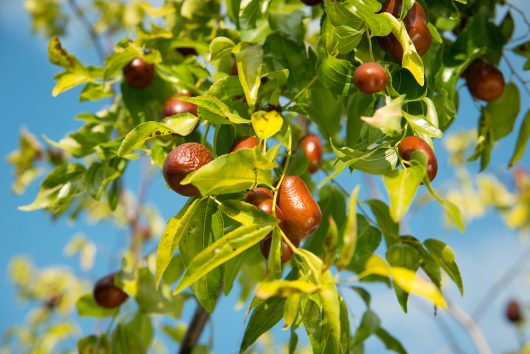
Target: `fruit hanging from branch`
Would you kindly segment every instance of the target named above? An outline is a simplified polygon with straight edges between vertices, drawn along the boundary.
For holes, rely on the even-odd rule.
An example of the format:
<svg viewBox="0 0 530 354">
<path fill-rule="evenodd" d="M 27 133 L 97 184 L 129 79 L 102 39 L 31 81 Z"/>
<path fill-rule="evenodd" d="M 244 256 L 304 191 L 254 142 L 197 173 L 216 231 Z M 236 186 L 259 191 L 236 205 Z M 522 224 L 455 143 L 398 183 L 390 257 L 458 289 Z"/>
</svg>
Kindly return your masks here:
<svg viewBox="0 0 530 354">
<path fill-rule="evenodd" d="M 93 291 L 93 297 L 96 303 L 100 306 L 106 308 L 116 308 L 120 306 L 127 300 L 128 296 L 124 291 L 115 285 L 115 279 L 116 273 L 112 273 L 106 276 L 105 276 L 98 280 L 94 286 Z"/>
<path fill-rule="evenodd" d="M 424 153 L 427 157 L 427 176 L 429 181 L 433 181 L 436 176 L 438 168 L 437 158 L 432 148 L 427 142 L 420 138 L 416 136 L 408 136 L 401 141 L 398 147 L 398 151 L 401 158 L 405 161 L 410 161 L 411 157 L 414 152 L 420 152 Z"/>
</svg>

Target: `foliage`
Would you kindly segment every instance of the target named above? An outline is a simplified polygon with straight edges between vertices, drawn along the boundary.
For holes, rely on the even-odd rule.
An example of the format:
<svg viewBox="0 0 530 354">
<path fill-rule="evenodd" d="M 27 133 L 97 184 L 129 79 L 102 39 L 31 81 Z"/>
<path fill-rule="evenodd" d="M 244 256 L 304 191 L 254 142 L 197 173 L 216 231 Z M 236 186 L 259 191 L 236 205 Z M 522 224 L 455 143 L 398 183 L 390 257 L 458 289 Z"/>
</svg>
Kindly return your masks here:
<svg viewBox="0 0 530 354">
<path fill-rule="evenodd" d="M 404 136 L 417 135 L 433 146 L 433 139 L 442 139 L 455 119 L 459 104 L 459 79 L 473 59 L 484 58 L 497 65 L 509 49 L 514 29 L 513 8 L 504 1 L 420 0 L 428 12 L 432 47 L 420 58 L 402 19 L 381 11 L 381 0 L 326 1 L 312 8 L 297 0 L 248 1 L 168 0 L 159 8 L 144 1 L 92 0 L 85 9 L 71 2 L 26 0 L 25 5 L 33 19 L 33 29 L 49 37 L 49 60 L 62 69 L 55 78 L 54 96 L 78 87 L 81 101 L 99 101 L 103 109 L 96 113 L 82 113 L 76 116 L 83 126 L 56 142 L 46 138 L 47 148 L 26 130 L 21 133 L 19 149 L 7 158 L 15 170 L 14 192 L 20 193 L 43 172 L 45 176 L 34 201 L 20 210 L 44 210 L 54 218 L 66 217 L 74 221 L 84 212 L 96 220 L 108 219 L 131 229 L 131 250 L 125 252 L 117 283 L 135 300 L 119 311 L 102 310 L 93 300 L 86 286 L 66 272 L 53 279 L 68 279 L 43 295 L 35 292 L 29 263 L 14 260 L 11 271 L 22 295 L 40 302 L 55 292 L 61 297 L 59 308 L 71 313 L 75 298 L 78 317 L 114 318 L 107 332 L 78 339 L 79 353 L 146 352 L 158 345 L 154 333 L 166 333 L 170 339 L 182 342 L 181 312 L 194 296 L 206 311 L 214 312 L 220 293 L 228 294 L 239 280 L 242 303 L 249 303 L 247 325 L 240 348 L 243 353 L 282 319 L 291 332 L 290 353 L 296 349 L 299 328 L 304 328 L 314 353 L 362 353 L 364 341 L 374 335 L 391 351 L 404 354 L 406 347 L 393 337 L 370 306 L 370 296 L 363 286 L 372 281 L 392 286 L 398 303 L 406 313 L 409 294 L 420 296 L 441 309 L 448 307 L 443 295 L 442 271 L 464 294 L 464 286 L 453 250 L 441 240 L 402 234 L 402 221 L 419 193 L 437 201 L 451 224 L 463 231 L 465 222 L 485 212 L 473 208 L 491 206 L 500 209 L 510 227 L 527 231 L 530 212 L 528 174 L 518 178 L 519 195 L 510 194 L 495 179 L 482 175 L 476 188 L 463 182 L 464 190 L 438 193 L 426 178 L 426 159 L 422 153 L 405 162 L 396 149 Z M 158 213 L 140 200 L 135 202 L 123 187 L 126 167 L 146 160 L 159 171 L 168 152 L 184 142 L 200 142 L 211 151 L 215 159 L 181 181 L 196 186 L 202 195 L 193 197 L 161 227 Z M 296 248 L 282 230 L 277 219 L 244 202 L 245 193 L 258 185 L 272 190 L 276 202 L 282 178 L 287 175 L 299 175 L 318 198 L 324 221 L 314 235 Z M 520 106 L 519 89 L 526 88 L 523 81 L 508 83 L 501 98 L 481 105 L 474 147 L 467 138 L 445 140 L 463 179 L 468 180 L 464 160 L 480 160 L 481 171 L 487 168 L 494 145 L 512 132 L 518 121 Z M 119 40 L 97 65 L 85 65 L 61 44 L 70 12 L 84 20 L 96 50 L 102 55 L 101 37 Z M 22 351 L 51 352 L 57 342 L 78 332 L 71 321 L 48 324 L 47 343 L 18 327 L 9 336 L 23 338 Z M 351 78 L 356 67 L 367 61 L 379 61 L 390 75 L 388 87 L 372 96 L 358 91 Z M 334 179 L 343 172 L 380 176 L 389 198 L 363 200 L 362 185 L 349 194 Z M 320 180 L 307 172 L 308 162 L 297 142 L 310 130 L 322 136 L 326 155 L 320 167 L 327 176 Z M 155 77 L 147 88 L 134 88 L 123 77 L 122 68 L 135 57 L 155 66 Z M 182 113 L 160 120 L 163 103 L 173 94 L 186 91 L 194 96 L 178 98 L 198 106 L 198 114 Z M 341 287 L 356 290 L 368 305 L 357 328 L 353 328 Z M 523 157 L 530 131 L 529 112 L 525 115 L 509 166 L 515 166 Z M 85 237 L 78 237 L 66 248 L 70 254 L 81 254 L 83 266 L 88 267 L 95 248 Z M 405 54 L 400 62 L 384 52 L 377 38 L 395 34 Z M 238 138 L 257 134 L 259 147 L 229 152 Z M 268 261 L 262 261 L 258 244 L 270 233 L 274 234 Z M 280 241 L 288 243 L 295 255 L 289 264 L 280 264 Z M 152 235 L 161 236 L 157 251 L 144 251 L 142 243 Z M 515 53 L 530 59 L 526 43 L 516 48 Z M 156 314 L 172 320 L 171 325 L 152 320 Z M 497 12 L 509 11 L 502 21 L 496 21 Z M 408 11 L 415 1 L 403 1 Z M 475 148 L 469 159 L 467 149 Z"/>
</svg>

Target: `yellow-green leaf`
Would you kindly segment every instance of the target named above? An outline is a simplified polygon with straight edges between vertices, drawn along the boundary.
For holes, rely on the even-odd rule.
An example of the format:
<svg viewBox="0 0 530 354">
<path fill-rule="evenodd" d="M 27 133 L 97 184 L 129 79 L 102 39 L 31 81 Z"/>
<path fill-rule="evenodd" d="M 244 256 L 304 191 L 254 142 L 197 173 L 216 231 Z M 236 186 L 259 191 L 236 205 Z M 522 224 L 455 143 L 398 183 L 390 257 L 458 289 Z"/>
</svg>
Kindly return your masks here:
<svg viewBox="0 0 530 354">
<path fill-rule="evenodd" d="M 283 124 L 283 117 L 276 111 L 274 110 L 269 112 L 263 111 L 258 111 L 253 114 L 251 118 L 252 125 L 255 132 L 257 136 L 261 139 L 266 139 L 275 135 L 281 128 Z"/>
<path fill-rule="evenodd" d="M 262 282 L 258 284 L 256 291 L 256 297 L 263 299 L 275 296 L 286 297 L 297 294 L 313 294 L 319 290 L 319 286 L 310 282 L 302 280 L 274 280 L 272 281 Z"/>
</svg>

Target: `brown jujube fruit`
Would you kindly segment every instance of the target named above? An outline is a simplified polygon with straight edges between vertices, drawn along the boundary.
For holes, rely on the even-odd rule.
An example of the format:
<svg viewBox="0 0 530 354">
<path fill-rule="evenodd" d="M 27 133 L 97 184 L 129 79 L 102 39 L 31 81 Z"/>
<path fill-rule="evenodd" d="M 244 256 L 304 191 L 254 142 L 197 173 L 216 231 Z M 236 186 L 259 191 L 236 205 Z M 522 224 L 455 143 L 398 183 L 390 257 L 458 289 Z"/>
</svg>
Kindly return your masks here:
<svg viewBox="0 0 530 354">
<path fill-rule="evenodd" d="M 273 199 L 264 199 L 264 200 L 260 202 L 255 206 L 259 209 L 271 215 L 272 215 L 272 213 Z M 282 211 L 278 205 L 277 205 L 275 210 L 275 214 L 276 216 L 280 221 L 279 227 L 283 227 L 283 222 L 285 219 L 284 215 Z"/>
<path fill-rule="evenodd" d="M 148 86 L 152 81 L 154 77 L 154 65 L 147 63 L 141 58 L 137 57 L 124 66 L 122 70 L 126 81 L 130 86 L 137 88 L 144 88 Z"/>
<path fill-rule="evenodd" d="M 106 308 L 114 308 L 118 307 L 127 300 L 128 296 L 125 292 L 114 284 L 114 281 L 116 273 L 112 273 L 98 280 L 95 285 L 93 291 L 93 297 L 96 303 L 100 306 Z"/>
<path fill-rule="evenodd" d="M 304 153 L 309 162 L 308 169 L 310 173 L 315 173 L 318 169 L 320 165 L 322 159 L 323 153 L 323 149 L 320 137 L 314 134 L 308 134 L 302 138 L 302 144 L 304 151 Z"/>
<path fill-rule="evenodd" d="M 502 72 L 495 66 L 483 60 L 479 59 L 472 62 L 466 70 L 464 74 L 468 88 L 472 95 L 478 99 L 489 101 L 497 99 L 502 96 L 505 86 L 505 81 Z"/>
<path fill-rule="evenodd" d="M 520 306 L 518 302 L 514 300 L 512 300 L 507 304 L 505 312 L 506 316 L 506 317 L 510 322 L 514 323 L 518 323 L 522 321 L 523 319 Z"/>
<path fill-rule="evenodd" d="M 285 263 L 291 259 L 293 254 L 292 250 L 287 243 L 282 240 L 281 249 L 281 264 Z M 260 246 L 261 252 L 264 257 L 264 258 L 268 259 L 269 254 L 272 240 L 272 236 L 267 236 L 263 241 L 262 239 Z M 298 243 L 293 242 L 293 244 L 297 247 L 298 247 Z"/>
<path fill-rule="evenodd" d="M 278 205 L 282 210 L 284 217 L 284 223 L 283 230 L 289 238 L 300 240 L 311 235 L 317 230 L 321 223 L 322 216 L 320 208 L 318 204 L 313 198 L 309 190 L 301 178 L 294 176 L 285 176 L 280 187 L 278 198 Z"/>
<path fill-rule="evenodd" d="M 177 93 L 169 98 L 164 104 L 162 112 L 162 117 L 160 118 L 165 118 L 176 114 L 183 113 L 190 113 L 197 116 L 197 106 L 191 103 L 179 100 L 179 97 L 192 97 L 191 93 Z"/>
<path fill-rule="evenodd" d="M 408 136 L 402 140 L 398 147 L 398 151 L 401 158 L 406 161 L 410 161 L 411 156 L 413 152 L 418 151 L 422 152 L 427 155 L 427 175 L 430 182 L 436 177 L 438 167 L 436 155 L 430 145 L 422 139 L 418 137 L 414 136 Z"/>
<path fill-rule="evenodd" d="M 252 148 L 259 145 L 259 141 L 257 137 L 255 136 L 246 136 L 236 141 L 231 150 L 231 152 L 234 152 L 241 149 Z"/>
<path fill-rule="evenodd" d="M 432 36 L 428 28 L 428 22 L 425 11 L 420 3 L 416 2 L 414 5 L 409 11 L 403 20 L 408 33 L 419 55 L 423 56 L 431 46 L 432 42 Z M 378 37 L 381 46 L 385 51 L 396 59 L 401 60 L 403 56 L 403 50 L 398 40 L 392 33 L 384 37 Z M 394 17 L 399 18 L 402 7 L 402 0 L 388 0 L 383 6 L 382 11 L 391 13 Z"/>
<path fill-rule="evenodd" d="M 175 148 L 168 154 L 164 163 L 163 170 L 164 179 L 171 189 L 184 196 L 192 196 L 198 194 L 199 192 L 197 188 L 191 184 L 183 185 L 180 183 L 187 175 L 213 160 L 212 156 L 208 149 L 202 145 L 198 143 L 191 142 L 180 145 Z"/>
<path fill-rule="evenodd" d="M 357 88 L 362 92 L 368 94 L 372 94 L 384 90 L 387 85 L 388 81 L 388 75 L 383 66 L 378 63 L 374 62 L 366 62 L 361 65 L 355 70 L 354 75 L 354 81 Z"/>
<path fill-rule="evenodd" d="M 262 187 L 258 187 L 253 189 L 248 192 L 245 198 L 245 202 L 252 204 L 256 206 L 264 200 L 267 199 L 272 199 L 273 197 L 273 192 L 270 190 L 266 188 Z"/>
</svg>

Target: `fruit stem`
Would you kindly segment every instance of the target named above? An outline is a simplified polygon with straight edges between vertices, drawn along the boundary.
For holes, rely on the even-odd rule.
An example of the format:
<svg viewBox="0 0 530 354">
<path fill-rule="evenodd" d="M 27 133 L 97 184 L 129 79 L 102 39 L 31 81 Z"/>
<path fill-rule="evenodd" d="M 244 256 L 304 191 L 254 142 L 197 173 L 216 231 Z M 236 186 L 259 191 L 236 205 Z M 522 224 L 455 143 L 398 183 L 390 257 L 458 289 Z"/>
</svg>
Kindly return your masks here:
<svg viewBox="0 0 530 354">
<path fill-rule="evenodd" d="M 290 100 L 285 106 L 286 108 L 294 102 L 308 89 L 316 82 L 317 78 L 317 76 L 314 76 L 312 80 L 298 92 L 293 99 Z"/>
</svg>

